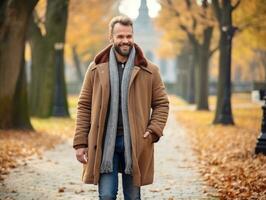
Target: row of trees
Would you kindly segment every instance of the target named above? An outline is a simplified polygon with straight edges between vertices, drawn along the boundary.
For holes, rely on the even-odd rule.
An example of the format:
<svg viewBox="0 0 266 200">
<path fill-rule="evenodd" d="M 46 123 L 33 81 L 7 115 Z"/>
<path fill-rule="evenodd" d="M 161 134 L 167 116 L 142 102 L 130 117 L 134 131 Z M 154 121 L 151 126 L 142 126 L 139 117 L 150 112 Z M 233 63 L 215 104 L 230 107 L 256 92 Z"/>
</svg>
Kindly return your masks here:
<svg viewBox="0 0 266 200">
<path fill-rule="evenodd" d="M 40 117 L 48 117 L 53 115 L 53 109 L 55 90 L 55 75 L 56 71 L 55 64 L 55 45 L 59 43 L 63 44 L 67 41 L 58 59 L 63 61 L 64 50 L 68 60 L 72 56 L 79 75 L 79 79 L 82 80 L 82 75 L 80 67 L 80 59 L 88 63 L 99 48 L 106 44 L 107 32 L 106 28 L 110 17 L 118 12 L 119 1 L 113 2 L 109 0 L 103 2 L 92 0 L 73 1 L 65 0 L 2 0 L 0 4 L 0 122 L 0 128 L 32 128 L 29 119 L 29 115 Z M 231 72 L 232 40 L 235 35 L 241 42 L 237 41 L 236 46 L 246 45 L 250 48 L 240 48 L 232 55 L 241 57 L 239 61 L 249 63 L 256 67 L 261 64 L 266 66 L 265 61 L 266 51 L 265 22 L 263 18 L 266 8 L 263 0 L 250 1 L 246 0 L 186 0 L 180 1 L 160 0 L 162 7 L 158 20 L 158 25 L 165 30 L 166 41 L 174 46 L 174 53 L 180 51 L 188 46 L 193 55 L 190 70 L 192 76 L 189 89 L 191 102 L 196 102 L 198 109 L 209 109 L 208 98 L 209 61 L 215 51 L 219 50 L 218 98 L 214 123 L 233 124 L 233 120 L 231 108 Z M 29 88 L 26 81 L 24 55 L 26 42 L 28 42 L 31 49 L 31 79 Z M 62 65 L 59 79 L 63 87 L 62 98 L 67 111 L 66 91 L 64 77 L 64 65 Z M 256 57 L 256 60 L 247 60 L 248 57 Z"/>
<path fill-rule="evenodd" d="M 258 35 L 265 35 L 265 22 L 260 20 L 264 14 L 266 7 L 263 3 L 263 0 L 247 1 L 249 0 L 214 0 L 210 1 L 204 0 L 199 1 L 195 0 L 171 1 L 173 0 L 161 0 L 162 9 L 157 21 L 159 26 L 163 28 L 165 32 L 165 41 L 173 43 L 174 51 L 180 51 L 187 46 L 188 41 L 190 49 L 192 53 L 192 63 L 190 71 L 192 78 L 191 77 L 189 100 L 192 103 L 196 103 L 198 110 L 209 110 L 208 99 L 208 87 L 209 67 L 210 57 L 219 49 L 219 64 L 217 96 L 216 113 L 213 123 L 218 124 L 234 124 L 231 107 L 231 74 L 232 52 L 232 41 L 235 36 L 240 37 L 240 35 L 249 35 L 248 38 L 257 41 L 264 37 Z M 253 49 L 255 45 L 253 47 L 249 45 L 248 48 Z"/>
<path fill-rule="evenodd" d="M 81 55 L 89 61 L 99 45 L 103 45 L 106 40 L 107 26 L 111 12 L 115 12 L 112 8 L 113 3 L 109 0 L 104 3 L 93 0 L 74 1 L 64 0 L 3 0 L 0 4 L 0 109 L 0 129 L 8 129 L 12 128 L 27 129 L 32 129 L 29 116 L 44 117 L 49 117 L 54 115 L 53 108 L 56 90 L 55 86 L 55 82 L 59 80 L 61 81 L 60 85 L 63 86 L 61 94 L 61 99 L 66 110 L 65 115 L 69 116 L 67 105 L 65 81 L 64 74 L 64 55 L 68 55 L 70 51 L 64 53 L 65 50 L 72 49 L 73 57 L 77 67 Z M 26 80 L 25 65 L 25 46 L 27 42 L 30 45 L 31 59 L 27 62 L 31 62 L 31 71 L 29 88 Z M 61 54 L 56 54 L 58 44 L 61 44 Z M 56 61 L 63 63 L 59 65 L 60 69 L 56 69 Z M 56 70 L 60 72 L 56 76 Z M 69 42 L 65 45 L 67 39 Z"/>
</svg>

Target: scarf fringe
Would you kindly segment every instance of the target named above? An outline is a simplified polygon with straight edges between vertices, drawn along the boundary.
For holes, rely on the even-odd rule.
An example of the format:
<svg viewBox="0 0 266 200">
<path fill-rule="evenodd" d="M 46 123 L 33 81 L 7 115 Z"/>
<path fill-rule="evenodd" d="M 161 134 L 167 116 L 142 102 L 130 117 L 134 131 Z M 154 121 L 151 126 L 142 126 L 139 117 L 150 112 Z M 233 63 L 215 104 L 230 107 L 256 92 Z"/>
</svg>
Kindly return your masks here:
<svg viewBox="0 0 266 200">
<path fill-rule="evenodd" d="M 133 171 L 131 167 L 129 166 L 130 167 L 126 167 L 125 172 L 124 170 L 125 174 L 132 174 Z"/>
<path fill-rule="evenodd" d="M 112 162 L 108 161 L 104 161 L 106 162 L 102 162 L 101 167 L 101 173 L 109 173 L 113 171 L 113 167 Z"/>
</svg>

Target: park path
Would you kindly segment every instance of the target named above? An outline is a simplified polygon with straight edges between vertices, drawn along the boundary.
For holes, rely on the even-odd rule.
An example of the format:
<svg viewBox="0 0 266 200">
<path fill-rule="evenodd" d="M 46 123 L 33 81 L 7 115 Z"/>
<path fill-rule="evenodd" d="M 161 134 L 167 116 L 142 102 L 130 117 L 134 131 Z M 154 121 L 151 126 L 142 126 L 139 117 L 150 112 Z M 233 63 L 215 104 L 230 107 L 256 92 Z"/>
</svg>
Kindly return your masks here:
<svg viewBox="0 0 266 200">
<path fill-rule="evenodd" d="M 45 152 L 41 159 L 37 157 L 31 157 L 17 168 L 13 169 L 0 186 L 0 200 L 62 200 L 98 200 L 97 186 L 85 184 L 81 183 L 81 165 L 76 161 L 74 152 L 72 148 L 72 141 L 70 140 L 53 149 Z M 178 200 L 182 199 L 187 200 L 209 200 L 214 198 L 206 195 L 203 191 L 213 191 L 205 185 L 197 171 L 197 166 L 196 159 L 193 154 L 186 137 L 184 130 L 178 124 L 175 119 L 177 107 L 171 105 L 168 121 L 163 136 L 159 142 L 155 144 L 155 178 L 153 184 L 141 187 L 141 195 L 143 200 Z M 121 176 L 119 175 L 120 185 L 117 199 L 122 200 Z"/>
</svg>

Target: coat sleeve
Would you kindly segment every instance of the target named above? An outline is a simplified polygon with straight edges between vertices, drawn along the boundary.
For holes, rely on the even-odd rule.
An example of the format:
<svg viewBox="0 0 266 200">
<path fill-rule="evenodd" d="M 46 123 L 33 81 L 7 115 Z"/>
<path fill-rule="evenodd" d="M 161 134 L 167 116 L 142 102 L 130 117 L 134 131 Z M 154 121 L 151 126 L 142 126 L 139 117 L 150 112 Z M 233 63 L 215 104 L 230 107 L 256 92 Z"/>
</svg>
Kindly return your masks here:
<svg viewBox="0 0 266 200">
<path fill-rule="evenodd" d="M 92 101 L 93 79 L 93 75 L 94 71 L 91 70 L 93 66 L 93 63 L 91 63 L 87 70 L 83 83 L 79 97 L 78 102 L 77 111 L 77 115 L 75 127 L 75 133 L 73 141 L 73 148 L 78 149 L 76 148 L 87 147 L 88 145 L 88 134 L 90 129 L 91 123 L 90 118 L 91 120 L 91 105 Z"/>
<path fill-rule="evenodd" d="M 156 66 L 156 70 L 154 70 L 152 84 L 152 103 L 151 101 L 152 113 L 146 130 L 150 130 L 152 134 L 153 142 L 158 142 L 161 136 L 163 136 L 163 130 L 165 126 L 168 117 L 169 109 L 169 102 L 167 94 L 165 90 L 165 87 L 163 82 L 160 76 L 159 70 Z"/>
</svg>

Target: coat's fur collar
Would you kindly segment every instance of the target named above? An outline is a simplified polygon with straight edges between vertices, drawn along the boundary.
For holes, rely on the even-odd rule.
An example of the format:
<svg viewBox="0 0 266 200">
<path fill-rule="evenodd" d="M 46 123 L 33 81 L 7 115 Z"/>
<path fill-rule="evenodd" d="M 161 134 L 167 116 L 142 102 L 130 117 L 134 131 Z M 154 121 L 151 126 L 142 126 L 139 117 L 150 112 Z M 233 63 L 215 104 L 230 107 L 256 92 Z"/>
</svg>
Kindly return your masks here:
<svg viewBox="0 0 266 200">
<path fill-rule="evenodd" d="M 94 59 L 94 63 L 97 65 L 101 63 L 104 63 L 109 61 L 109 53 L 112 46 L 112 44 L 109 45 L 96 55 Z M 136 49 L 136 54 L 134 62 L 135 67 L 136 66 L 147 67 L 148 63 L 144 56 L 142 51 L 138 45 L 134 43 L 135 51 Z"/>
</svg>

